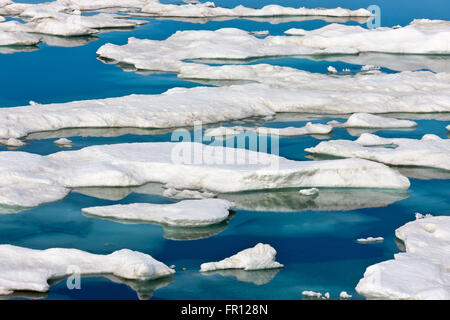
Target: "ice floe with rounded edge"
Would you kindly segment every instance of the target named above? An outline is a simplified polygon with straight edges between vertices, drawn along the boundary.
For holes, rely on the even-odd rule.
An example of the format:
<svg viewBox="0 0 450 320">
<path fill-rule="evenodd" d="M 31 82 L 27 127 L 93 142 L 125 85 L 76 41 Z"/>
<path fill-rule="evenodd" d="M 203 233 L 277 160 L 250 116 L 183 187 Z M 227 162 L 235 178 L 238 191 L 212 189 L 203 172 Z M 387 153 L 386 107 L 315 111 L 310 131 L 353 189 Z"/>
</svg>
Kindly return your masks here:
<svg viewBox="0 0 450 320">
<path fill-rule="evenodd" d="M 342 291 L 339 296 L 341 300 L 345 300 L 353 298 L 352 297 L 352 295 L 348 294 L 346 291 Z"/>
<path fill-rule="evenodd" d="M 356 141 L 344 140 L 336 140 L 320 142 L 316 147 L 306 148 L 305 151 L 312 153 L 332 155 L 338 157 L 351 158 L 356 157 L 376 161 L 390 165 L 403 166 L 418 166 L 429 167 L 446 170 L 450 170 L 450 140 L 441 138 L 434 135 L 424 135 L 421 140 L 404 138 L 384 138 L 368 133 L 364 133 Z"/>
<path fill-rule="evenodd" d="M 206 190 L 218 193 L 297 187 L 339 187 L 408 189 L 410 184 L 408 179 L 389 167 L 375 162 L 359 159 L 352 159 L 321 161 L 294 161 L 270 154 L 236 148 L 227 148 L 219 146 L 208 146 L 198 143 L 164 143 L 139 143 L 93 146 L 74 151 L 63 151 L 46 156 L 42 156 L 24 152 L 10 151 L 0 152 L 0 203 L 8 205 L 35 206 L 46 202 L 60 200 L 69 192 L 70 188 L 108 186 L 113 187 L 137 186 L 152 182 L 159 182 L 177 189 Z M 51 187 L 55 188 L 53 192 L 41 193 L 42 188 L 47 190 Z M 225 160 L 232 156 L 233 161 L 229 163 Z M 200 163 L 194 163 L 195 159 L 201 159 Z"/>
<path fill-rule="evenodd" d="M 228 87 L 214 87 L 176 88 L 159 95 L 132 95 L 122 97 L 10 108 L 0 108 L 0 138 L 19 138 L 35 132 L 58 130 L 70 128 L 117 128 L 124 127 L 147 128 L 165 128 L 191 126 L 197 121 L 205 124 L 242 119 L 259 116 L 272 116 L 279 112 L 303 112 L 327 114 L 346 114 L 358 112 L 380 113 L 391 112 L 446 112 L 450 110 L 449 82 L 437 81 L 435 91 L 427 88 L 412 93 L 408 85 L 407 90 L 388 92 L 361 90 L 357 88 L 347 91 L 345 95 L 339 89 L 327 90 L 316 88 L 294 89 L 274 88 L 261 84 L 236 85 Z M 440 74 L 436 75 L 445 81 L 445 76 Z M 418 79 L 426 80 L 419 76 Z"/>
<path fill-rule="evenodd" d="M 34 35 L 19 31 L 4 31 L 6 30 L 10 30 L 9 27 L 5 29 L 5 24 L 8 24 L 8 22 L 0 22 L 0 46 L 32 46 L 36 45 L 41 42 L 40 38 Z"/>
<path fill-rule="evenodd" d="M 223 260 L 216 262 L 203 263 L 199 271 L 204 272 L 225 269 L 233 269 L 254 270 L 281 268 L 284 266 L 275 260 L 277 252 L 274 248 L 267 244 L 258 243 L 255 247 L 243 250 L 232 256 Z"/>
<path fill-rule="evenodd" d="M 185 200 L 172 204 L 160 204 L 138 203 L 123 205 L 100 206 L 81 209 L 85 213 L 95 216 L 120 219 L 149 222 L 153 222 L 173 226 L 187 227 L 206 226 L 219 223 L 227 219 L 229 214 L 229 210 L 233 208 L 234 204 L 226 200 L 216 199 L 205 199 L 201 200 Z"/>
<path fill-rule="evenodd" d="M 333 130 L 333 126 L 317 123 L 313 123 L 309 122 L 303 127 L 289 127 L 281 128 L 259 127 L 245 127 L 241 126 L 225 127 L 212 128 L 205 131 L 205 137 L 222 137 L 239 135 L 243 132 L 252 132 L 256 133 L 260 135 L 285 136 L 292 136 L 315 135 L 324 135 L 328 134 Z"/>
<path fill-rule="evenodd" d="M 355 53 L 366 52 L 402 53 L 415 54 L 448 54 L 450 51 L 450 21 L 422 19 L 416 19 L 405 27 L 395 28 L 382 27 L 373 29 L 368 29 L 357 26 L 334 24 L 328 25 L 319 29 L 308 31 L 301 29 L 288 29 L 285 34 L 296 35 L 300 35 L 302 40 L 301 45 L 312 48 L 326 50 L 330 53 L 333 52 L 338 53 L 343 48 L 347 48 Z"/>
<path fill-rule="evenodd" d="M 450 125 L 447 125 L 446 128 L 447 131 L 450 131 Z"/>
<path fill-rule="evenodd" d="M 306 291 L 302 291 L 302 295 L 310 299 L 322 299 L 329 300 L 330 298 L 330 293 L 328 292 L 322 295 L 322 293 L 308 290 L 304 290 Z"/>
<path fill-rule="evenodd" d="M 55 140 L 54 143 L 55 144 L 61 147 L 65 147 L 68 148 L 72 147 L 72 141 L 66 138 L 62 138 Z"/>
<path fill-rule="evenodd" d="M 358 244 L 359 243 L 364 243 L 362 244 L 368 243 L 372 243 L 385 241 L 383 237 L 368 237 L 366 238 L 361 238 L 357 239 Z"/>
<path fill-rule="evenodd" d="M 98 255 L 75 249 L 54 248 L 45 250 L 36 250 L 9 245 L 0 245 L 0 295 L 10 294 L 14 291 L 32 291 L 45 292 L 49 290 L 48 279 L 70 276 L 75 271 L 70 268 L 75 266 L 81 275 L 108 274 L 127 279 L 150 280 L 171 275 L 175 272 L 165 265 L 146 254 L 126 249 L 116 251 L 108 255 Z"/>
<path fill-rule="evenodd" d="M 319 189 L 315 188 L 311 188 L 309 189 L 301 189 L 299 192 L 299 194 L 307 196 L 317 196 L 319 193 Z"/>
<path fill-rule="evenodd" d="M 329 9 L 321 8 L 316 9 L 283 7 L 278 5 L 267 5 L 259 9 L 250 8 L 240 5 L 233 8 L 224 8 L 216 6 L 213 2 L 195 3 L 191 3 L 183 5 L 167 4 L 163 4 L 158 1 L 151 1 L 142 7 L 141 12 L 151 14 L 156 16 L 177 17 L 262 17 L 285 16 L 321 16 L 344 17 L 369 17 L 373 15 L 368 10 L 364 9 L 352 10 L 340 8 Z"/>
<path fill-rule="evenodd" d="M 402 120 L 376 115 L 365 113 L 355 113 L 348 118 L 346 122 L 343 123 L 339 122 L 328 122 L 327 124 L 334 127 L 353 128 L 412 128 L 417 126 L 416 122 L 409 120 Z"/>
<path fill-rule="evenodd" d="M 406 252 L 394 255 L 394 259 L 369 266 L 363 276 L 356 288 L 358 293 L 372 299 L 389 299 L 446 300 L 450 299 L 450 276 L 449 272 L 450 264 L 450 217 L 446 216 L 430 217 L 413 221 L 397 229 L 395 233 L 398 238 L 403 241 Z"/>
<path fill-rule="evenodd" d="M 5 146 L 12 147 L 21 147 L 26 145 L 26 143 L 18 139 L 14 138 L 10 138 L 8 139 L 0 139 L 0 144 L 7 145 Z"/>
</svg>

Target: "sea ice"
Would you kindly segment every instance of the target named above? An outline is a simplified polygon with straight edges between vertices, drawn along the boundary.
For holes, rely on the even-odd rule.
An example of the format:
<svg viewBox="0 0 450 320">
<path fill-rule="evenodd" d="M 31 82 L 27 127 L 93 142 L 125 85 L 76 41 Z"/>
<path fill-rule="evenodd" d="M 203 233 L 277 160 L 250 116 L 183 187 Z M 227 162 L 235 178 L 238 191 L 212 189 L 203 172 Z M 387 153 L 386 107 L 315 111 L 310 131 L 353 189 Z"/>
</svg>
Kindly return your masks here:
<svg viewBox="0 0 450 320">
<path fill-rule="evenodd" d="M 413 121 L 407 120 L 402 120 L 375 115 L 366 113 L 355 113 L 348 118 L 346 122 L 342 123 L 338 122 L 331 122 L 327 123 L 333 127 L 354 128 L 409 128 L 416 127 L 417 123 Z"/>
<path fill-rule="evenodd" d="M 9 147 L 21 147 L 26 145 L 26 143 L 22 141 L 15 138 L 10 138 L 8 139 L 0 139 L 0 144 L 1 144 L 5 145 Z"/>
<path fill-rule="evenodd" d="M 229 214 L 229 210 L 235 205 L 227 200 L 215 199 L 204 199 L 202 200 L 185 200 L 172 204 L 160 204 L 138 203 L 123 205 L 118 205 L 104 206 L 85 208 L 81 211 L 90 215 L 102 217 L 113 218 L 124 220 L 129 220 L 151 222 L 173 226 L 190 227 L 206 226 L 219 223 L 227 219 Z"/>
<path fill-rule="evenodd" d="M 72 141 L 66 138 L 61 138 L 56 140 L 55 139 L 54 144 L 55 144 L 59 146 L 68 148 L 72 147 Z"/>
<path fill-rule="evenodd" d="M 426 135 L 420 140 L 404 138 L 384 138 L 368 133 L 364 133 L 356 141 L 344 140 L 338 140 L 326 141 L 319 143 L 316 147 L 304 149 L 306 151 L 312 153 L 332 155 L 332 156 L 349 158 L 356 157 L 376 161 L 390 165 L 403 166 L 418 166 L 429 167 L 446 170 L 450 170 L 450 139 L 442 139 L 434 135 Z"/>
<path fill-rule="evenodd" d="M 154 259 L 149 255 L 126 249 L 119 250 L 107 255 L 97 255 L 75 249 L 54 248 L 45 250 L 36 250 L 9 245 L 0 245 L 0 295 L 7 295 L 15 291 L 31 291 L 46 292 L 49 288 L 48 279 L 70 276 L 74 271 L 85 275 L 100 274 L 98 275 L 109 274 L 122 278 L 129 279 L 148 280 L 168 276 L 175 272 L 164 264 Z M 70 269 L 76 267 L 77 271 Z"/>
<path fill-rule="evenodd" d="M 302 189 L 298 192 L 302 195 L 309 196 L 314 196 L 319 194 L 319 189 L 315 188 L 311 188 L 309 189 Z"/>
<path fill-rule="evenodd" d="M 393 259 L 373 265 L 368 267 L 363 277 L 359 282 L 356 288 L 357 292 L 369 298 L 380 299 L 415 299 L 419 300 L 432 299 L 450 300 L 450 276 L 449 272 L 450 264 L 450 217 L 446 216 L 422 218 L 411 222 L 395 230 L 396 236 L 404 242 L 405 253 L 396 254 Z"/>
<path fill-rule="evenodd" d="M 152 182 L 167 184 L 176 189 L 202 190 L 212 192 L 221 193 L 269 189 L 304 187 L 335 187 L 408 189 L 410 184 L 408 179 L 389 167 L 375 162 L 359 159 L 352 159 L 321 161 L 293 161 L 275 155 L 236 148 L 227 148 L 219 146 L 207 146 L 197 143 L 165 143 L 137 143 L 93 146 L 74 151 L 63 151 L 46 156 L 22 152 L 10 151 L 0 152 L 0 203 L 27 207 L 62 199 L 72 188 L 87 187 L 116 187 L 137 186 Z M 224 159 L 225 155 L 234 159 L 233 163 L 227 164 Z M 42 193 L 42 189 L 51 190 L 55 191 Z M 200 163 L 194 163 L 195 159 L 202 159 Z"/>
<path fill-rule="evenodd" d="M 243 250 L 232 256 L 218 262 L 202 263 L 200 271 L 204 272 L 225 269 L 261 270 L 266 269 L 281 268 L 284 266 L 274 260 L 277 253 L 275 249 L 269 245 L 260 243 L 258 243 L 255 247 Z"/>
<path fill-rule="evenodd" d="M 362 244 L 369 243 L 380 242 L 384 241 L 384 238 L 382 237 L 369 237 L 365 238 L 361 238 L 357 239 L 358 244 L 359 243 L 364 243 Z"/>
</svg>

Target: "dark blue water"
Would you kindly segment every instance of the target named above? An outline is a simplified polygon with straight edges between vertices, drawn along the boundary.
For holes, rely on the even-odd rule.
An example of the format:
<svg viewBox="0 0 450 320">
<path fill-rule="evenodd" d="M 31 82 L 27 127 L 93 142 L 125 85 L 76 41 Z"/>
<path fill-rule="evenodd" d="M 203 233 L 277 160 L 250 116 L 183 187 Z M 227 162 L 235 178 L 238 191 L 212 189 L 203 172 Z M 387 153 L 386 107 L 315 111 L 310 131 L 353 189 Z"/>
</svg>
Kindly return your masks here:
<svg viewBox="0 0 450 320">
<path fill-rule="evenodd" d="M 184 234 L 153 224 L 124 224 L 85 216 L 80 213 L 82 208 L 91 206 L 138 202 L 169 203 L 173 201 L 154 194 L 147 194 L 140 190 L 114 188 L 102 191 L 104 199 L 96 197 L 97 190 L 80 190 L 72 193 L 64 200 L 17 213 L 0 215 L 0 242 L 39 249 L 54 247 L 71 247 L 98 253 L 109 253 L 123 247 L 147 253 L 169 265 L 175 264 L 177 272 L 172 278 L 147 282 L 129 282 L 101 277 L 82 278 L 82 290 L 68 290 L 64 280 L 54 284 L 49 293 L 33 298 L 64 299 L 137 299 L 136 288 L 141 298 L 170 299 L 301 299 L 302 290 L 329 291 L 332 298 L 337 298 L 340 291 L 346 291 L 358 298 L 354 288 L 367 266 L 390 258 L 399 251 L 395 242 L 394 230 L 414 218 L 414 212 L 450 215 L 449 181 L 440 179 L 420 179 L 412 178 L 409 192 L 401 194 L 385 191 L 388 195 L 372 190 L 329 190 L 330 194 L 366 199 L 387 206 L 363 208 L 347 208 L 342 204 L 341 210 L 325 210 L 321 207 L 296 203 L 295 191 L 281 191 L 278 198 L 290 210 L 237 210 L 227 223 L 203 231 L 202 238 L 195 240 L 174 240 L 182 238 L 197 237 L 185 229 Z M 85 46 L 65 48 L 41 44 L 36 51 L 0 55 L 1 76 L 0 107 L 26 105 L 31 100 L 44 103 L 119 96 L 135 93 L 157 94 L 174 87 L 190 87 L 202 84 L 181 80 L 172 74 L 158 74 L 144 75 L 124 71 L 117 66 L 105 64 L 96 59 L 96 50 L 105 43 L 125 44 L 131 35 L 138 38 L 165 39 L 177 30 L 212 29 L 235 27 L 250 31 L 267 30 L 276 35 L 290 28 L 314 29 L 328 24 L 323 20 L 300 21 L 275 24 L 241 19 L 196 23 L 167 20 L 148 19 L 148 24 L 131 31 L 116 31 L 103 33 Z M 320 1 L 304 1 L 300 4 L 309 7 L 342 7 L 354 9 L 374 4 L 381 7 L 382 26 L 405 25 L 415 18 L 448 19 L 450 3 L 444 0 L 430 0 L 424 6 L 422 1 L 405 1 L 326 0 Z M 131 142 L 170 141 L 170 132 L 125 129 L 108 131 L 98 130 L 40 135 L 19 150 L 47 155 L 62 150 L 52 143 L 58 135 L 67 136 L 73 141 L 73 150 L 92 145 Z M 259 242 L 270 244 L 278 250 L 277 259 L 286 266 L 278 271 L 264 271 L 249 273 L 235 271 L 205 275 L 198 272 L 201 263 L 222 259 Z M 361 65 L 333 59 L 318 61 L 305 57 L 288 57 L 251 61 L 247 63 L 267 63 L 323 73 L 330 64 L 338 68 L 360 69 Z M 411 131 L 389 130 L 377 131 L 380 136 L 419 138 L 426 133 L 433 133 L 445 138 L 447 134 L 444 128 L 449 123 L 434 115 L 417 120 L 419 127 Z M 315 145 L 322 140 L 314 137 L 280 138 L 280 155 L 293 160 L 308 161 L 304 149 Z M 216 4 L 229 7 L 239 4 L 256 7 L 272 3 L 298 7 L 297 0 L 218 0 Z M 261 124 L 274 127 L 303 126 L 310 118 L 299 115 L 287 121 L 276 120 Z M 344 129 L 335 129 L 332 136 L 320 139 L 356 139 L 355 134 Z M 356 238 L 382 235 L 384 242 L 364 245 L 356 243 Z M 434 170 L 417 169 L 404 173 L 414 177 L 439 176 Z M 252 193 L 240 197 L 247 199 L 264 199 L 265 195 Z M 316 118 L 313 122 L 325 123 L 335 118 Z M 382 72 L 396 72 L 386 67 Z M 390 196 L 394 201 L 385 203 Z M 8 150 L 1 145 L 0 150 Z"/>
</svg>

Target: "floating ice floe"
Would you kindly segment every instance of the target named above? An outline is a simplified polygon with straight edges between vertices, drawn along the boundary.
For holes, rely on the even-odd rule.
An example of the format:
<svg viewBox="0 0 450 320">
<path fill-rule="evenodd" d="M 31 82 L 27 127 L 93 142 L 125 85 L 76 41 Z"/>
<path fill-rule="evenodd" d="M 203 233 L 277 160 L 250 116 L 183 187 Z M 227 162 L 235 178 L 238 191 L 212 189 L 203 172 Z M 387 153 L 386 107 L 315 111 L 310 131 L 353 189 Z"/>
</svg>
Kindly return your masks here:
<svg viewBox="0 0 450 320">
<path fill-rule="evenodd" d="M 313 123 L 309 122 L 303 127 L 289 127 L 281 128 L 259 127 L 245 127 L 241 126 L 225 127 L 212 128 L 205 131 L 205 137 L 222 137 L 233 136 L 238 135 L 243 132 L 253 132 L 262 135 L 289 136 L 317 135 L 324 135 L 328 134 L 333 130 L 333 126 L 317 123 Z"/>
<path fill-rule="evenodd" d="M 365 113 L 355 113 L 348 118 L 344 123 L 333 121 L 328 122 L 328 125 L 331 125 L 332 127 L 355 128 L 412 128 L 417 126 L 416 122 L 409 120 L 402 120 L 391 118 Z"/>
<path fill-rule="evenodd" d="M 339 296 L 341 300 L 342 298 L 342 300 L 351 299 L 352 297 L 353 296 L 349 294 L 345 291 L 342 291 Z"/>
<path fill-rule="evenodd" d="M 371 52 L 397 53 L 418 54 L 448 54 L 450 41 L 450 21 L 421 19 L 416 19 L 406 26 L 398 28 L 392 28 L 384 27 L 373 29 L 368 29 L 357 26 L 353 26 L 338 24 L 331 24 L 316 30 L 308 31 L 301 29 L 290 29 L 285 32 L 291 35 L 300 35 L 302 40 L 301 45 L 311 48 L 325 50 L 329 53 L 338 53 L 343 48 L 347 48 L 348 53 Z"/>
<path fill-rule="evenodd" d="M 185 200 L 172 204 L 160 204 L 138 203 L 123 205 L 116 205 L 85 208 L 82 211 L 87 214 L 100 217 L 113 218 L 121 220 L 130 220 L 147 222 L 151 222 L 173 226 L 188 227 L 206 226 L 219 223 L 227 219 L 229 214 L 229 210 L 235 205 L 227 200 L 215 199 L 204 199 L 202 200 Z"/>
<path fill-rule="evenodd" d="M 200 271 L 204 272 L 225 269 L 233 269 L 256 270 L 282 268 L 284 266 L 274 260 L 277 253 L 275 249 L 269 245 L 260 243 L 258 243 L 255 247 L 243 250 L 232 256 L 218 262 L 202 263 Z"/>
<path fill-rule="evenodd" d="M 72 141 L 66 138 L 62 138 L 55 140 L 54 143 L 55 144 L 61 147 L 65 147 L 68 148 L 72 147 Z"/>
<path fill-rule="evenodd" d="M 0 144 L 2 144 L 9 147 L 21 147 L 26 145 L 26 143 L 22 141 L 15 138 L 11 138 L 7 139 L 0 139 Z"/>
<path fill-rule="evenodd" d="M 236 148 L 227 148 L 219 146 L 206 146 L 199 143 L 140 143 L 93 146 L 74 151 L 63 151 L 46 156 L 42 156 L 24 152 L 0 151 L 0 204 L 30 207 L 46 202 L 59 200 L 69 193 L 71 188 L 105 186 L 103 187 L 137 186 L 152 182 L 167 184 L 176 189 L 205 190 L 218 193 L 297 187 L 335 187 L 408 189 L 410 184 L 408 179 L 389 167 L 375 162 L 359 159 L 352 159 L 321 161 L 293 161 L 275 155 Z M 228 165 L 225 156 L 236 159 Z M 194 161 L 201 160 L 198 164 Z M 43 187 L 47 192 L 42 192 Z"/>
<path fill-rule="evenodd" d="M 329 300 L 330 298 L 330 294 L 331 293 L 327 292 L 323 295 L 319 292 L 310 291 L 306 290 L 307 291 L 303 291 L 302 294 L 305 298 L 306 297 L 314 299 L 324 299 Z"/>
<path fill-rule="evenodd" d="M 319 189 L 315 188 L 311 188 L 309 189 L 302 189 L 298 192 L 302 195 L 309 196 L 314 196 L 319 194 Z"/>
<path fill-rule="evenodd" d="M 416 299 L 420 300 L 429 299 L 441 299 L 446 300 L 450 299 L 450 276 L 449 272 L 450 264 L 450 217 L 446 216 L 430 217 L 424 219 L 420 219 L 410 222 L 396 230 L 395 234 L 404 244 L 406 253 L 395 254 L 394 259 L 369 266 L 363 276 L 356 288 L 357 292 L 369 298 L 376 299 Z"/>
<path fill-rule="evenodd" d="M 331 83 L 317 81 L 324 86 L 315 88 L 312 84 L 303 89 L 275 88 L 260 84 L 235 85 L 228 87 L 214 87 L 176 88 L 159 95 L 132 95 L 123 97 L 91 100 L 33 106 L 6 108 L 0 108 L 0 138 L 19 138 L 34 132 L 50 131 L 71 128 L 111 128 L 115 127 L 164 128 L 190 126 L 199 120 L 204 124 L 241 119 L 258 116 L 271 116 L 278 112 L 302 112 L 328 114 L 345 114 L 359 112 L 379 113 L 392 112 L 448 112 L 450 108 L 450 83 L 448 74 L 440 74 L 434 75 L 428 72 L 416 74 L 410 73 L 400 76 L 378 78 L 374 83 L 384 83 L 377 85 L 378 89 L 368 90 L 361 88 L 372 83 L 370 79 L 360 83 L 349 77 L 348 81 L 339 78 Z M 389 78 L 393 81 L 406 81 L 400 85 L 391 83 L 393 88 L 387 88 Z M 315 76 L 306 76 L 305 83 L 308 78 L 310 83 L 315 82 Z M 341 84 L 350 85 L 347 89 L 342 89 Z"/>
<path fill-rule="evenodd" d="M 447 131 L 450 131 L 450 125 L 447 125 L 446 128 Z"/>
<path fill-rule="evenodd" d="M 369 243 L 380 242 L 384 241 L 384 238 L 382 237 L 369 237 L 365 238 L 361 238 L 357 239 L 358 244 L 359 243 L 364 243 L 362 244 Z"/>
<path fill-rule="evenodd" d="M 46 292 L 49 288 L 48 280 L 68 276 L 75 272 L 85 275 L 99 275 L 108 274 L 127 279 L 148 280 L 169 276 L 175 272 L 164 264 L 154 259 L 149 255 L 125 249 L 114 252 L 108 255 L 97 255 L 75 249 L 66 249 L 56 248 L 44 250 L 36 250 L 9 245 L 0 245 L 0 295 L 7 295 L 15 291 L 31 291 Z"/>
<path fill-rule="evenodd" d="M 224 8 L 215 6 L 214 2 L 195 3 L 191 3 L 183 5 L 163 4 L 158 1 L 151 1 L 141 8 L 141 12 L 157 16 L 176 17 L 262 17 L 285 16 L 321 16 L 344 17 L 369 17 L 373 15 L 368 10 L 364 9 L 352 10 L 340 8 L 330 9 L 318 9 L 296 8 L 283 7 L 278 5 L 268 5 L 259 9 L 249 8 L 240 5 L 233 8 Z"/>
<path fill-rule="evenodd" d="M 431 214 L 427 214 L 415 213 L 415 216 L 416 220 L 427 218 L 432 217 L 432 215 Z"/>
<path fill-rule="evenodd" d="M 356 141 L 344 140 L 338 140 L 326 141 L 319 143 L 316 147 L 304 149 L 306 151 L 312 153 L 332 155 L 332 156 L 349 158 L 354 157 L 371 160 L 391 165 L 402 166 L 418 166 L 429 167 L 446 170 L 450 170 L 450 139 L 442 139 L 434 135 L 426 135 L 420 140 L 404 138 L 384 138 L 368 133 L 364 133 Z"/>
<path fill-rule="evenodd" d="M 3 26 L 9 22 L 0 22 L 0 46 L 32 46 L 37 45 L 41 41 L 39 37 L 25 32 L 15 31 L 5 31 L 5 26 Z"/>
</svg>

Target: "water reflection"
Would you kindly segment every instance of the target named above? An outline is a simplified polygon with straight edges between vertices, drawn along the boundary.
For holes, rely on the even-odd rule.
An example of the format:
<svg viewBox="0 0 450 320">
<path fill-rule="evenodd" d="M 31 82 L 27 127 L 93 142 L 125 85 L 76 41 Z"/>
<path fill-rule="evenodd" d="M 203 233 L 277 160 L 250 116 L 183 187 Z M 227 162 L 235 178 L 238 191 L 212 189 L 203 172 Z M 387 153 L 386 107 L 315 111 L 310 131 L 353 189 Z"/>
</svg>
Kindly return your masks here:
<svg viewBox="0 0 450 320">
<path fill-rule="evenodd" d="M 207 276 L 218 275 L 226 277 L 235 277 L 239 281 L 248 283 L 252 283 L 256 285 L 263 285 L 268 283 L 273 280 L 278 273 L 281 269 L 256 270 L 247 271 L 242 269 L 227 269 L 225 270 L 220 270 L 207 272 L 203 272 L 200 274 Z"/>
</svg>

